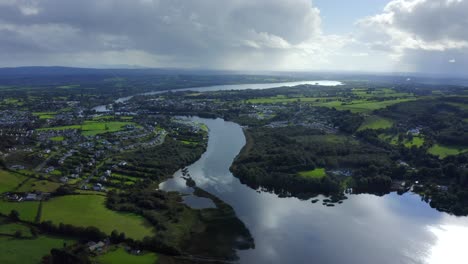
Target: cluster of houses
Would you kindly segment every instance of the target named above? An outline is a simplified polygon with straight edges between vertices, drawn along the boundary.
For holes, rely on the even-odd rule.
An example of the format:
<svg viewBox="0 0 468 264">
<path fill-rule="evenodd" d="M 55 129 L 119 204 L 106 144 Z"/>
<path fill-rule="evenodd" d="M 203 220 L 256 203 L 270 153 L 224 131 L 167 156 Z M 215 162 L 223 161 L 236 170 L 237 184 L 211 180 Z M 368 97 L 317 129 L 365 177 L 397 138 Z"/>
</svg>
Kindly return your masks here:
<svg viewBox="0 0 468 264">
<path fill-rule="evenodd" d="M 5 194 L 5 197 L 8 201 L 13 202 L 35 201 L 40 201 L 49 199 L 51 194 L 50 193 L 38 192 L 33 192 L 29 193 L 9 193 Z"/>
<path fill-rule="evenodd" d="M 105 240 L 96 242 L 94 241 L 90 241 L 87 243 L 87 247 L 90 253 L 94 254 L 95 255 L 100 255 L 106 252 L 109 248 L 111 244 L 109 239 L 107 237 Z M 125 251 L 126 251 L 130 254 L 135 255 L 139 255 L 143 252 L 141 250 L 127 246 L 125 246 Z"/>
<path fill-rule="evenodd" d="M 11 110 L 3 110 L 1 111 L 0 112 L 0 126 L 21 126 L 21 125 L 34 123 L 34 119 L 35 119 L 30 113 L 25 111 Z"/>
<path fill-rule="evenodd" d="M 417 136 L 421 134 L 422 127 L 421 129 L 421 127 L 418 127 L 410 129 L 407 131 L 408 136 L 409 135 Z"/>
</svg>

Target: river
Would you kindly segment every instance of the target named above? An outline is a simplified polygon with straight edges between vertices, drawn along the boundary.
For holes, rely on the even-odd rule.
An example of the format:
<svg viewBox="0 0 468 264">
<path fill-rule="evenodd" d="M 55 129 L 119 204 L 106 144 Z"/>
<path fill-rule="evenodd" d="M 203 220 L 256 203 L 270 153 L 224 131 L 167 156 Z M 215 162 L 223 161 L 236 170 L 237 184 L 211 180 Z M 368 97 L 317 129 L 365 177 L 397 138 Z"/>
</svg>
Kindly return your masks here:
<svg viewBox="0 0 468 264">
<path fill-rule="evenodd" d="M 342 85 L 342 83 L 338 81 L 324 80 L 318 80 L 316 81 L 304 81 L 290 82 L 268 83 L 244 84 L 222 85 L 209 86 L 195 87 L 184 88 L 180 89 L 155 91 L 141 94 L 144 95 L 153 95 L 171 91 L 175 92 L 178 91 L 187 91 L 206 92 L 210 91 L 233 90 L 260 89 L 264 89 L 282 87 L 291 87 L 299 85 L 306 85 L 304 84 L 312 85 L 331 86 L 335 86 Z M 107 105 L 101 105 L 93 108 L 97 112 L 107 112 Z M 125 102 L 129 100 L 134 97 L 133 95 L 131 96 L 123 97 L 116 100 L 115 102 L 120 103 Z"/>
<path fill-rule="evenodd" d="M 239 251 L 240 263 L 281 263 L 306 264 L 313 263 L 382 264 L 409 263 L 426 264 L 444 263 L 451 264 L 468 264 L 468 252 L 466 248 L 468 240 L 468 218 L 451 216 L 431 208 L 417 195 L 410 193 L 399 195 L 393 193 L 380 197 L 365 194 L 357 195 L 350 195 L 348 200 L 333 207 L 326 207 L 321 204 L 295 198 L 280 198 L 275 194 L 254 190 L 243 184 L 229 172 L 229 167 L 245 143 L 245 137 L 241 127 L 237 124 L 219 119 L 204 119 L 193 116 L 192 121 L 205 123 L 209 129 L 209 140 L 207 150 L 198 161 L 188 167 L 190 174 L 198 186 L 222 199 L 234 208 L 238 216 L 247 225 L 255 240 L 255 249 L 251 250 Z M 190 193 L 179 170 L 173 178 L 161 184 L 160 188 L 167 190 L 177 190 L 183 193 Z M 185 202 L 196 208 L 213 205 L 209 200 L 188 196 Z"/>
</svg>

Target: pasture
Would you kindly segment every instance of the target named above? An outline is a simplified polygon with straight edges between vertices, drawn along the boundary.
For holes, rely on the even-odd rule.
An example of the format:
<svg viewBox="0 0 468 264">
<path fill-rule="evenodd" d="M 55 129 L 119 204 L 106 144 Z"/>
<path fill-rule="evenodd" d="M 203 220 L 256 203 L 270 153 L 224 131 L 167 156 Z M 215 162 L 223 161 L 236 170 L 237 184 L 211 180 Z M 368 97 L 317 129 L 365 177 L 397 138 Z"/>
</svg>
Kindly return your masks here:
<svg viewBox="0 0 468 264">
<path fill-rule="evenodd" d="M 15 210 L 19 212 L 19 217 L 20 219 L 25 221 L 34 222 L 38 211 L 39 204 L 40 203 L 36 201 L 24 202 L 14 202 L 0 201 L 0 213 L 7 215 L 10 214 L 11 210 Z"/>
<path fill-rule="evenodd" d="M 62 136 L 58 136 L 50 138 L 52 140 L 50 141 L 60 142 L 64 140 L 65 138 Z"/>
<path fill-rule="evenodd" d="M 106 133 L 117 132 L 125 129 L 125 125 L 134 125 L 136 124 L 131 122 L 105 121 L 91 121 L 87 120 L 89 121 L 84 121 L 84 123 L 80 125 L 58 126 L 59 127 L 42 128 L 38 131 L 57 130 L 63 130 L 74 129 L 81 130 L 82 135 L 87 136 L 93 136 Z"/>
<path fill-rule="evenodd" d="M 366 118 L 363 124 L 359 127 L 358 131 L 361 131 L 367 129 L 374 129 L 372 130 L 379 129 L 384 129 L 389 128 L 393 126 L 393 121 L 389 119 L 376 116 L 370 116 Z"/>
<path fill-rule="evenodd" d="M 0 263 L 10 263 L 33 264 L 41 263 L 42 256 L 49 254 L 50 250 L 54 248 L 62 248 L 65 242 L 67 244 L 71 244 L 75 241 L 69 239 L 65 239 L 56 237 L 43 236 L 33 239 L 19 239 L 8 237 L 4 237 L 0 236 Z"/>
<path fill-rule="evenodd" d="M 8 192 L 10 191 L 14 191 L 18 186 L 21 183 L 27 179 L 25 176 L 13 172 L 2 170 L 0 170 L 0 193 Z"/>
<path fill-rule="evenodd" d="M 125 264 L 129 263 L 136 264 L 153 264 L 157 263 L 158 257 L 155 253 L 148 253 L 141 255 L 134 255 L 127 253 L 124 249 L 119 247 L 119 248 L 112 250 L 105 254 L 98 257 L 97 259 L 98 263 L 103 264 Z"/>
<path fill-rule="evenodd" d="M 316 168 L 313 170 L 299 172 L 299 175 L 302 177 L 311 179 L 320 179 L 326 176 L 326 173 L 324 168 Z"/>
<path fill-rule="evenodd" d="M 143 217 L 129 213 L 122 213 L 110 210 L 105 205 L 105 201 L 106 197 L 98 195 L 69 195 L 51 199 L 50 201 L 43 203 L 42 216 L 42 221 L 50 220 L 56 224 L 65 223 L 83 227 L 94 226 L 98 228 L 102 231 L 109 234 L 114 230 L 121 232 L 125 232 L 126 236 L 135 239 L 142 239 L 143 237 L 153 235 L 153 229 L 147 221 Z"/>
<path fill-rule="evenodd" d="M 38 117 L 40 119 L 53 119 L 57 113 L 58 112 L 36 112 L 32 113 L 33 115 Z"/>
<path fill-rule="evenodd" d="M 21 232 L 21 237 L 25 238 L 30 237 L 32 237 L 29 227 L 25 225 L 17 223 L 3 223 L 5 224 L 0 224 L 0 234 L 7 235 L 14 235 L 17 231 Z"/>
<path fill-rule="evenodd" d="M 423 137 L 421 136 L 413 136 L 413 138 L 411 140 L 405 139 L 405 141 L 404 143 L 405 147 L 410 148 L 414 146 L 419 148 L 420 147 L 424 144 L 425 141 Z"/>
<path fill-rule="evenodd" d="M 439 145 L 441 144 L 435 144 L 435 145 L 428 149 L 428 152 L 433 155 L 437 156 L 442 159 L 448 156 L 461 154 L 462 153 L 468 152 L 468 150 L 467 148 L 451 146 Z"/>
<path fill-rule="evenodd" d="M 379 138 L 389 143 L 390 144 L 395 146 L 400 144 L 400 143 L 404 145 L 405 147 L 410 148 L 414 146 L 419 148 L 419 147 L 423 146 L 423 145 L 425 141 L 423 136 L 413 136 L 411 140 L 407 138 L 406 138 L 401 142 L 399 142 L 398 137 L 397 135 L 381 134 L 380 133 Z"/>
<path fill-rule="evenodd" d="M 55 182 L 48 181 L 46 180 L 42 180 L 31 178 L 22 185 L 17 191 L 20 192 L 31 192 L 35 191 L 46 192 L 53 192 L 62 184 Z"/>
<path fill-rule="evenodd" d="M 369 113 L 375 110 L 381 109 L 396 104 L 400 103 L 414 100 L 415 99 L 406 98 L 402 99 L 394 99 L 381 101 L 371 100 L 358 100 L 344 101 L 346 102 L 340 101 L 334 101 L 326 102 L 322 103 L 322 102 L 311 104 L 317 106 L 322 106 L 327 107 L 334 108 L 338 110 L 348 110 L 354 113 Z"/>
</svg>

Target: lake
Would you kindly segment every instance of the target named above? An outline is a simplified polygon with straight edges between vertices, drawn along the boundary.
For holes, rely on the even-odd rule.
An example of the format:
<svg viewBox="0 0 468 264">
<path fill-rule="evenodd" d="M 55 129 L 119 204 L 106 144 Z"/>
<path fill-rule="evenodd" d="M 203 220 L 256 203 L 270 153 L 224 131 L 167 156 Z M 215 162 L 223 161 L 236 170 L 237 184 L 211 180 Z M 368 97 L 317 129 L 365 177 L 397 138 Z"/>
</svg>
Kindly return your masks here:
<svg viewBox="0 0 468 264">
<path fill-rule="evenodd" d="M 245 143 L 245 137 L 241 127 L 237 124 L 219 119 L 207 119 L 192 117 L 192 121 L 205 123 L 209 129 L 209 140 L 207 150 L 198 161 L 188 167 L 190 174 L 199 187 L 217 196 L 234 208 L 239 218 L 246 224 L 255 240 L 255 249 L 251 250 L 239 251 L 240 263 L 317 263 L 321 264 L 332 263 L 366 264 L 425 263 L 468 264 L 468 252 L 466 248 L 468 241 L 468 218 L 452 216 L 433 209 L 416 194 L 408 193 L 401 195 L 394 193 L 380 197 L 366 194 L 356 195 L 348 195 L 349 199 L 333 207 L 322 206 L 321 202 L 313 204 L 308 200 L 300 200 L 296 198 L 280 198 L 275 194 L 254 190 L 243 184 L 229 172 L 229 167 Z M 178 171 L 173 178 L 161 184 L 160 188 L 166 190 L 177 190 L 183 193 L 191 194 L 191 190 L 182 178 L 182 172 Z M 212 207 L 213 203 L 207 199 L 202 199 L 189 195 L 184 198 L 185 202 L 195 208 Z"/>
<path fill-rule="evenodd" d="M 206 92 L 211 91 L 234 90 L 259 89 L 265 89 L 281 87 L 291 87 L 299 85 L 306 85 L 304 84 L 312 85 L 331 86 L 335 86 L 342 85 L 342 83 L 338 81 L 324 80 L 319 80 L 315 81 L 304 81 L 290 82 L 268 83 L 245 84 L 223 85 L 208 86 L 196 87 L 192 87 L 179 89 L 169 90 L 165 90 L 143 93 L 143 95 L 153 95 L 171 91 L 175 92 L 178 91 L 189 91 Z M 101 105 L 93 108 L 97 112 L 107 112 L 107 105 Z M 135 96 L 129 96 L 117 99 L 115 102 L 120 103 L 127 101 Z"/>
</svg>

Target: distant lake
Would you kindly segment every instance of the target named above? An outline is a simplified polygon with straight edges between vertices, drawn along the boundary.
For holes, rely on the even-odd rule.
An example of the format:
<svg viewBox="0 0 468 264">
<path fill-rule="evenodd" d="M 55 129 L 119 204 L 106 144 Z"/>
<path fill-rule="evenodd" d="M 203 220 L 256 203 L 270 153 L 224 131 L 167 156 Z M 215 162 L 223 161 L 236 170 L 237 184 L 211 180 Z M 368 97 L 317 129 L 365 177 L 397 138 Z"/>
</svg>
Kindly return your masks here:
<svg viewBox="0 0 468 264">
<path fill-rule="evenodd" d="M 380 197 L 366 194 L 356 195 L 349 195 L 349 199 L 333 207 L 323 206 L 320 202 L 312 204 L 310 200 L 300 200 L 296 198 L 280 198 L 275 194 L 254 190 L 243 184 L 229 172 L 229 168 L 237 154 L 245 144 L 245 137 L 241 127 L 237 124 L 219 119 L 205 119 L 194 117 L 193 121 L 205 123 L 209 129 L 209 140 L 207 150 L 199 160 L 187 168 L 190 174 L 199 187 L 215 195 L 232 206 L 241 220 L 247 225 L 255 240 L 255 249 L 238 252 L 241 263 L 253 263 L 332 264 L 342 263 L 351 264 L 464 264 L 468 263 L 468 218 L 452 216 L 433 209 L 416 194 L 408 193 L 401 195 L 394 193 Z M 167 190 L 175 190 L 190 194 L 191 190 L 186 186 L 180 170 L 173 178 L 161 184 L 160 188 Z M 188 196 L 183 200 L 196 208 L 213 207 L 209 201 Z"/>
<path fill-rule="evenodd" d="M 233 90 L 260 89 L 265 89 L 281 87 L 291 87 L 299 85 L 303 85 L 307 84 L 309 85 L 332 86 L 336 86 L 344 84 L 338 81 L 324 80 L 319 80 L 315 81 L 304 81 L 290 82 L 268 83 L 245 84 L 223 85 L 208 86 L 196 87 L 185 88 L 179 89 L 165 90 L 143 93 L 143 95 L 153 95 L 171 91 L 175 92 L 180 91 L 189 91 L 206 92 L 210 91 Z M 103 112 L 107 111 L 106 105 L 102 105 L 94 108 L 93 109 L 98 112 Z M 127 97 L 123 97 L 116 100 L 116 103 L 128 101 L 135 96 L 129 96 Z"/>
</svg>

